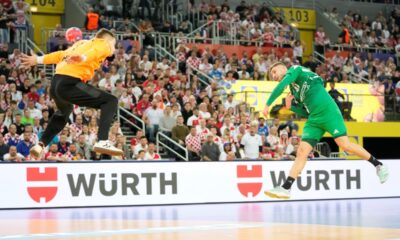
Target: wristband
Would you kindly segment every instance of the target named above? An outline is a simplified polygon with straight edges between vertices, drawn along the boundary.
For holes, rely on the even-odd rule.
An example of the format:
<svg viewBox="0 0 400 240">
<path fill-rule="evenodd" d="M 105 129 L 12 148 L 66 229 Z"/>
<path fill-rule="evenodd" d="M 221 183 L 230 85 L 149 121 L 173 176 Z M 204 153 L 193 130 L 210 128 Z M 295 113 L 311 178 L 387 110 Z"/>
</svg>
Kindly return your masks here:
<svg viewBox="0 0 400 240">
<path fill-rule="evenodd" d="M 37 56 L 36 58 L 37 64 L 43 64 L 44 62 L 44 56 Z"/>
</svg>

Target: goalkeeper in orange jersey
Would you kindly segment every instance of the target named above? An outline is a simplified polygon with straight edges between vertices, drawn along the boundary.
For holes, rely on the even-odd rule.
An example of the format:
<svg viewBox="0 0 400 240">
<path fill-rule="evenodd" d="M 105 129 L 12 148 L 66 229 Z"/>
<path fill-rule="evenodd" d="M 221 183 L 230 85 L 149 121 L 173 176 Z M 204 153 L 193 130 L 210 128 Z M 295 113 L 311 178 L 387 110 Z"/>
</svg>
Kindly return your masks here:
<svg viewBox="0 0 400 240">
<path fill-rule="evenodd" d="M 98 153 L 112 155 L 121 155 L 124 153 L 119 149 L 114 147 L 108 139 L 109 130 L 118 106 L 118 99 L 114 96 L 104 91 L 98 89 L 86 83 L 93 77 L 95 69 L 98 69 L 103 61 L 114 53 L 116 41 L 114 34 L 110 31 L 105 29 L 100 29 L 93 39 L 78 41 L 65 51 L 59 51 L 41 56 L 31 55 L 33 56 L 23 55 L 20 60 L 24 66 L 29 67 L 39 64 L 57 64 L 55 74 L 50 87 L 50 95 L 55 102 L 58 110 L 54 114 L 50 120 L 39 142 L 39 144 L 31 148 L 31 155 L 36 158 L 42 157 L 43 147 L 47 146 L 55 136 L 64 128 L 73 109 L 73 104 L 97 109 L 101 109 L 101 113 L 98 134 L 98 141 L 94 146 L 93 150 Z"/>
</svg>

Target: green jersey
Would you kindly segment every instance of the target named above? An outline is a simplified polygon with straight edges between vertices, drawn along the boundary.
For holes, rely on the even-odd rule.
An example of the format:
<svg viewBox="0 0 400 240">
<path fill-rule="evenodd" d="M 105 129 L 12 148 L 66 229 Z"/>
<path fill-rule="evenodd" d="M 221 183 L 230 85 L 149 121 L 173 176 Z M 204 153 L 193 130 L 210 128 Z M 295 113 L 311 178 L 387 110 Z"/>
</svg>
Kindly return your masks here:
<svg viewBox="0 0 400 240">
<path fill-rule="evenodd" d="M 332 104 L 332 103 L 336 105 L 330 96 L 326 91 L 324 87 L 324 80 L 318 75 L 307 68 L 300 66 L 292 66 L 287 72 L 284 77 L 280 82 L 275 88 L 272 93 L 267 102 L 267 105 L 270 106 L 282 93 L 287 86 L 289 86 L 290 91 L 293 96 L 295 100 L 295 104 L 292 105 L 291 110 L 297 113 L 306 117 L 312 113 L 322 112 L 326 104 Z"/>
<path fill-rule="evenodd" d="M 328 132 L 335 138 L 347 135 L 347 132 L 342 115 L 338 107 L 331 97 L 326 91 L 323 85 L 323 79 L 319 76 L 308 69 L 300 66 L 294 66 L 289 69 L 280 83 L 276 86 L 268 100 L 266 105 L 270 106 L 278 96 L 280 96 L 286 87 L 289 86 L 291 93 L 294 97 L 296 103 L 292 105 L 290 110 L 298 114 L 308 118 L 303 129 L 302 140 L 309 143 L 313 148 L 324 134 L 326 132 Z"/>
</svg>

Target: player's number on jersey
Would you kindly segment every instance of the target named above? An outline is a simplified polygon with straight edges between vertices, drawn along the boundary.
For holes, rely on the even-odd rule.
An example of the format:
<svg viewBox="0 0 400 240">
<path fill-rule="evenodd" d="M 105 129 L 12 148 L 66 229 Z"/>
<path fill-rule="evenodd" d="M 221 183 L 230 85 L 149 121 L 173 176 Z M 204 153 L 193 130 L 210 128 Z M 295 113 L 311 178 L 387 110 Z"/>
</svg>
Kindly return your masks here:
<svg viewBox="0 0 400 240">
<path fill-rule="evenodd" d="M 56 0 L 32 0 L 32 1 L 31 5 L 34 6 L 39 6 L 37 5 L 44 6 L 50 5 L 54 7 L 56 4 Z"/>
</svg>

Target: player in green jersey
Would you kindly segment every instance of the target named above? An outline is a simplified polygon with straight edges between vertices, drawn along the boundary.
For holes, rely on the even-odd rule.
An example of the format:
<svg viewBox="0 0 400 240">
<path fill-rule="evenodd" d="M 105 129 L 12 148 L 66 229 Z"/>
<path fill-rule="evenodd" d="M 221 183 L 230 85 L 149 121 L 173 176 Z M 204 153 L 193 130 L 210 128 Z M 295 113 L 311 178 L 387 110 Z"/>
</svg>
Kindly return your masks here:
<svg viewBox="0 0 400 240">
<path fill-rule="evenodd" d="M 389 173 L 387 167 L 380 162 L 362 147 L 349 141 L 346 130 L 343 118 L 337 105 L 326 91 L 323 84 L 324 80 L 318 75 L 307 68 L 300 66 L 294 66 L 288 69 L 283 63 L 277 62 L 271 66 L 268 72 L 269 78 L 279 82 L 273 91 L 267 102 L 263 113 L 267 117 L 270 105 L 281 95 L 285 88 L 289 86 L 290 90 L 290 94 L 285 98 L 286 107 L 294 112 L 307 118 L 303 131 L 302 140 L 298 149 L 296 158 L 292 167 L 288 178 L 283 185 L 265 192 L 266 195 L 275 198 L 287 199 L 290 198 L 290 188 L 303 169 L 309 155 L 326 131 L 333 136 L 338 146 L 348 153 L 354 154 L 362 159 L 366 159 L 374 165 L 381 183 L 383 183 L 387 180 Z"/>
</svg>

